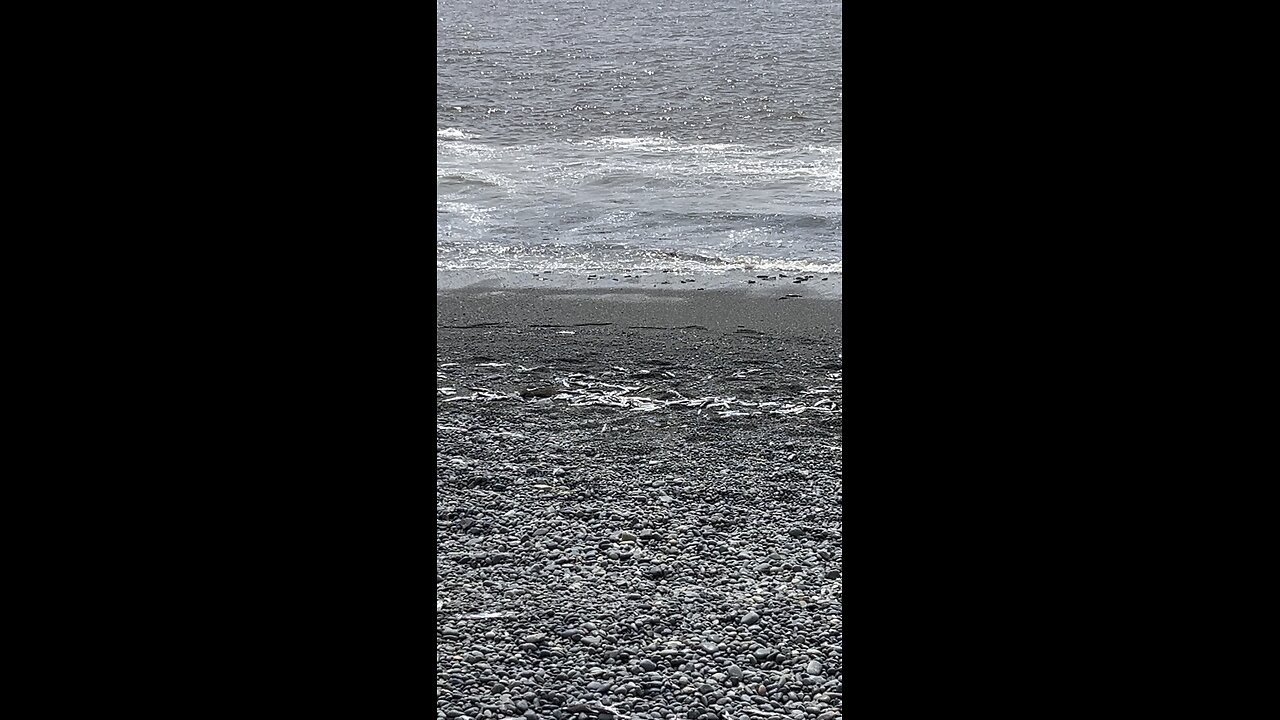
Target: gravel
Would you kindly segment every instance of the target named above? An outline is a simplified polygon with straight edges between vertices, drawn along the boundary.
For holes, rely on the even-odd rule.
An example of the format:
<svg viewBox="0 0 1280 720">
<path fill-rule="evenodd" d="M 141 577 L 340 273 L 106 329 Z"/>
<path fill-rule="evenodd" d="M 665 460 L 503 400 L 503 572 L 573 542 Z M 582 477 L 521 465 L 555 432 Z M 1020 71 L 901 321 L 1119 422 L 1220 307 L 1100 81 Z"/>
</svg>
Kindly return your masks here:
<svg viewBox="0 0 1280 720">
<path fill-rule="evenodd" d="M 840 415 L 827 412 L 781 416 L 722 416 L 692 407 L 660 407 L 647 412 L 630 407 L 570 406 L 550 396 L 519 395 L 523 389 L 561 384 L 574 374 L 620 385 L 646 383 L 645 396 L 674 391 L 684 397 L 733 396 L 757 402 L 806 401 L 805 391 L 826 388 L 819 396 L 840 407 L 840 347 L 831 337 L 812 333 L 817 315 L 798 330 L 758 325 L 755 333 L 701 330 L 636 331 L 616 326 L 575 327 L 573 336 L 556 335 L 554 330 L 503 326 L 438 330 L 437 387 L 478 388 L 503 398 L 437 404 L 437 717 L 471 719 L 646 720 L 839 717 L 842 691 Z"/>
</svg>

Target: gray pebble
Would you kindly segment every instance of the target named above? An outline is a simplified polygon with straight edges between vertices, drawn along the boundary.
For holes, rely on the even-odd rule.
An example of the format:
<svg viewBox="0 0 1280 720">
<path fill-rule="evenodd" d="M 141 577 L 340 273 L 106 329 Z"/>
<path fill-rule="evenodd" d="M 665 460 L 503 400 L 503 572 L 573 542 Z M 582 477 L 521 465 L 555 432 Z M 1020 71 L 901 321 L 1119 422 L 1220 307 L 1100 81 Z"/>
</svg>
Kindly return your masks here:
<svg viewBox="0 0 1280 720">
<path fill-rule="evenodd" d="M 720 422 L 676 406 L 642 414 L 603 409 L 570 410 L 562 400 L 540 403 L 455 403 L 439 406 L 453 430 L 438 435 L 437 580 L 448 607 L 436 614 L 440 652 L 436 715 L 443 720 L 754 720 L 839 720 L 841 699 L 838 681 L 841 654 L 838 590 L 841 564 L 838 500 L 839 437 L 799 441 L 786 419 L 767 417 Z M 747 335 L 723 346 L 733 358 L 711 358 L 707 367 L 646 389 L 653 398 L 673 386 L 684 396 L 701 397 L 733 390 L 705 374 L 732 375 L 743 365 L 766 365 L 763 341 Z M 781 373 L 768 369 L 740 383 L 755 400 L 788 399 L 813 386 L 838 386 L 841 380 L 798 366 Z M 589 357 L 567 345 L 559 352 L 572 359 L 546 370 L 545 383 L 569 374 L 610 382 L 609 352 Z M 460 389 L 479 383 L 502 391 L 538 380 L 515 377 L 515 364 L 483 383 L 487 369 L 471 371 L 464 363 L 448 382 Z M 516 361 L 486 346 L 485 339 L 463 340 L 471 345 L 444 359 L 466 361 L 473 354 L 490 351 L 495 362 Z M 770 479 L 724 503 L 741 476 Z M 645 339 L 622 336 L 617 362 L 643 345 Z M 499 612 L 503 617 L 457 621 L 459 615 Z M 811 353 L 798 344 L 783 351 L 797 361 Z M 676 452 L 650 447 L 656 438 L 668 438 Z M 707 437 L 709 419 L 726 437 Z M 522 364 L 551 363 L 536 354 Z"/>
</svg>

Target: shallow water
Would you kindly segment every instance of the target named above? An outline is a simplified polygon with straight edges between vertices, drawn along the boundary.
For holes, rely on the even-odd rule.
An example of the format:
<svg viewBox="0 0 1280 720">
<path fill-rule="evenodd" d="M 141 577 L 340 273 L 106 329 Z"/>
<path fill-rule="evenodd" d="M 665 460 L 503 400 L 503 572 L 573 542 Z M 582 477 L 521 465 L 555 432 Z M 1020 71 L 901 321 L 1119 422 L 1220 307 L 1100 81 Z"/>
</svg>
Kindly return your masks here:
<svg viewBox="0 0 1280 720">
<path fill-rule="evenodd" d="M 748 270 L 837 273 L 842 269 L 841 5 L 833 2 L 594 2 L 438 0 L 437 9 L 437 270 L 576 273 L 668 270 L 712 274 Z"/>
</svg>

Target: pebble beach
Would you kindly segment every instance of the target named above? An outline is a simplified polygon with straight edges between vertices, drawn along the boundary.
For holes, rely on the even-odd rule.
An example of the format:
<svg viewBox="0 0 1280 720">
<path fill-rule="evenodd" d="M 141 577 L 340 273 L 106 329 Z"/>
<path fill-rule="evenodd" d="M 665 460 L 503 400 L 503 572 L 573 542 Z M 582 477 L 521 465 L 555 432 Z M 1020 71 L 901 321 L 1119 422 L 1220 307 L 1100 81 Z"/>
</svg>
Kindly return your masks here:
<svg viewBox="0 0 1280 720">
<path fill-rule="evenodd" d="M 788 282 L 787 288 L 703 289 L 458 286 L 437 291 L 436 544 L 437 717 L 614 720 L 783 718 L 834 720 L 842 709 L 842 367 L 840 297 Z"/>
</svg>

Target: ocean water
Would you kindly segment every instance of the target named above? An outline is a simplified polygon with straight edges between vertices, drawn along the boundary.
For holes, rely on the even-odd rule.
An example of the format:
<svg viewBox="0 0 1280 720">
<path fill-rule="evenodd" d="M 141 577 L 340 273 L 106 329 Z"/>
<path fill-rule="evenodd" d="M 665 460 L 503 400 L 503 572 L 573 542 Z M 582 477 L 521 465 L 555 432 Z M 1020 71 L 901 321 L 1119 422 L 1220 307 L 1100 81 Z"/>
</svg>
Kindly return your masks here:
<svg viewBox="0 0 1280 720">
<path fill-rule="evenodd" d="M 437 0 L 437 268 L 440 272 L 557 274 L 790 272 L 838 275 L 842 269 L 842 130 L 841 3 L 788 0 L 682 0 L 678 2 L 604 0 Z"/>
</svg>

